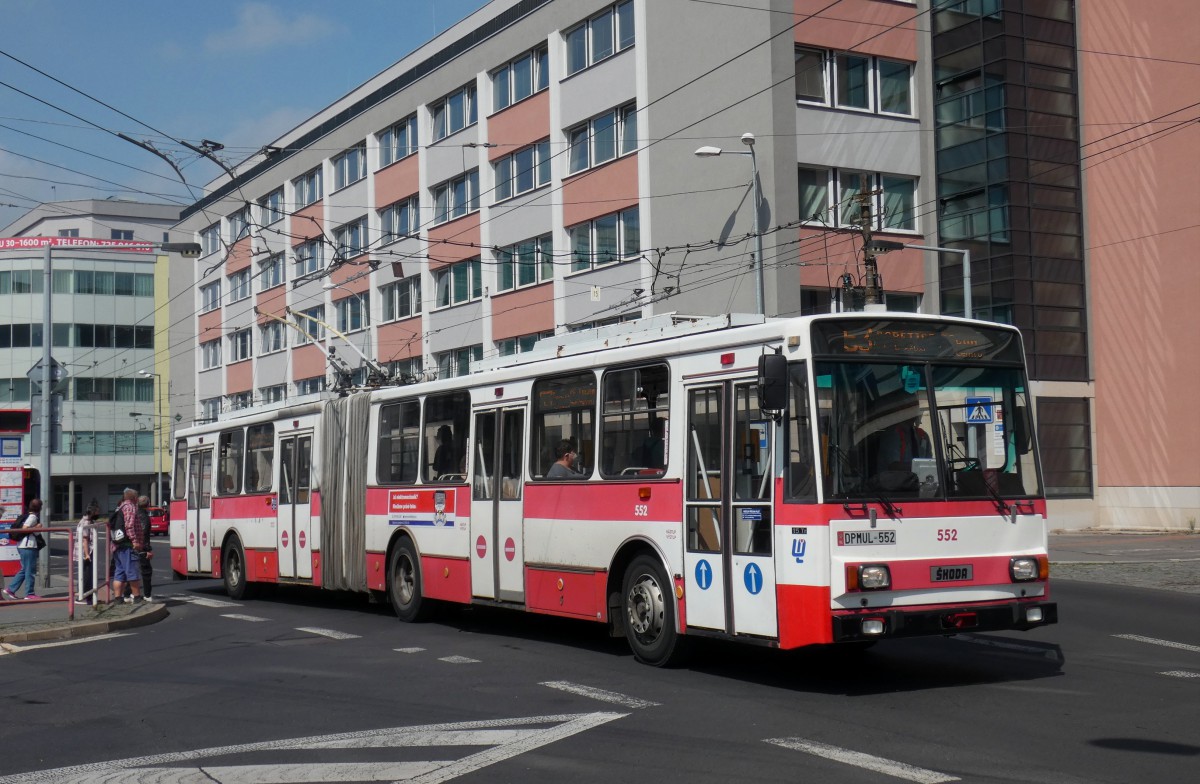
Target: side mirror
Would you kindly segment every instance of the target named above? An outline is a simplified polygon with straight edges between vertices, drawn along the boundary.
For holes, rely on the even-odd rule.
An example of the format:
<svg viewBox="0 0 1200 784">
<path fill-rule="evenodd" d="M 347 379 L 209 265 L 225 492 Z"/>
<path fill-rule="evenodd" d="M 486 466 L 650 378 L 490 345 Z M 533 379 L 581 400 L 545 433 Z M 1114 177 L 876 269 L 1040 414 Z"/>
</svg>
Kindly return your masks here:
<svg viewBox="0 0 1200 784">
<path fill-rule="evenodd" d="M 759 360 L 758 370 L 757 387 L 759 406 L 763 411 L 781 411 L 787 409 L 788 399 L 788 364 L 786 358 L 780 354 L 769 353 L 761 356 Z"/>
<path fill-rule="evenodd" d="M 1031 435 L 1032 429 L 1030 419 L 1029 410 L 1027 406 L 1015 406 L 1014 427 L 1015 446 L 1019 454 L 1027 454 L 1031 449 Z"/>
</svg>

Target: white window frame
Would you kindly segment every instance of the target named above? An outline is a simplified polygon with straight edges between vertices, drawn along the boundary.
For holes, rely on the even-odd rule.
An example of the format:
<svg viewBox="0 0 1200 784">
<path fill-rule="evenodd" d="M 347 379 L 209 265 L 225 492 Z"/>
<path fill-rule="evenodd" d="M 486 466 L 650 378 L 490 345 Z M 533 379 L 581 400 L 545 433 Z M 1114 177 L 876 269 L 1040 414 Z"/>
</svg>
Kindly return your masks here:
<svg viewBox="0 0 1200 784">
<path fill-rule="evenodd" d="M 356 257 L 367 253 L 370 245 L 368 234 L 367 218 L 363 216 L 337 228 L 334 233 L 335 246 L 337 257 L 343 260 Z"/>
<path fill-rule="evenodd" d="M 200 232 L 200 242 L 203 254 L 208 255 L 216 252 L 222 249 L 220 226 L 219 222 L 207 227 Z"/>
<path fill-rule="evenodd" d="M 323 268 L 323 254 L 324 242 L 320 239 L 313 239 L 300 244 L 293 247 L 293 254 L 296 273 L 295 277 L 298 278 L 304 275 L 312 274 Z"/>
<path fill-rule="evenodd" d="M 337 331 L 344 333 L 351 333 L 367 329 L 370 325 L 370 309 L 369 296 L 366 292 L 362 294 L 352 295 L 333 301 Z"/>
<path fill-rule="evenodd" d="M 298 209 L 305 207 L 317 202 L 323 198 L 322 179 L 322 167 L 319 166 L 292 180 L 295 192 L 295 202 Z"/>
<path fill-rule="evenodd" d="M 868 189 L 874 192 L 871 205 L 872 215 L 872 230 L 905 234 L 920 234 L 920 221 L 917 212 L 917 190 L 920 178 L 914 176 L 817 166 L 799 165 L 798 171 L 806 171 L 824 175 L 826 203 L 824 210 L 824 219 L 813 220 L 811 215 L 801 215 L 801 222 L 833 228 L 859 228 L 857 221 L 858 205 L 850 199 L 859 191 L 858 179 L 861 174 L 868 174 Z M 884 191 L 885 181 L 910 183 L 912 191 L 907 195 L 910 226 L 896 226 L 886 210 L 889 193 L 897 192 L 895 188 Z M 803 190 L 798 187 L 803 199 Z"/>
<path fill-rule="evenodd" d="M 234 331 L 229 337 L 230 353 L 230 364 L 250 359 L 253 357 L 253 336 L 250 328 L 243 329 Z"/>
<path fill-rule="evenodd" d="M 247 206 L 227 216 L 229 228 L 229 239 L 230 243 L 234 243 L 243 238 L 249 235 L 249 230 L 251 217 L 250 212 L 250 208 Z"/>
<path fill-rule="evenodd" d="M 228 411 L 236 411 L 253 407 L 253 396 L 251 392 L 246 391 L 244 392 L 230 393 L 225 396 L 228 406 Z"/>
<path fill-rule="evenodd" d="M 493 86 L 493 100 L 492 111 L 497 112 L 516 104 L 548 88 L 549 84 L 549 68 L 548 47 L 544 44 L 523 53 L 501 66 L 491 71 L 489 75 Z M 519 67 L 525 60 L 529 60 L 529 76 L 528 93 L 521 94 L 516 76 Z"/>
<path fill-rule="evenodd" d="M 220 281 L 216 281 L 200 288 L 201 307 L 199 313 L 205 313 L 215 311 L 221 307 L 221 286 Z"/>
<path fill-rule="evenodd" d="M 260 216 L 260 223 L 265 226 L 280 220 L 284 217 L 284 193 L 283 188 L 279 187 L 263 196 L 258 201 Z"/>
<path fill-rule="evenodd" d="M 444 96 L 437 101 L 430 104 L 431 124 L 431 137 L 435 142 L 445 138 L 477 123 L 478 115 L 476 84 L 472 82 Z M 463 104 L 461 125 L 456 125 L 450 109 L 454 101 L 462 99 Z"/>
<path fill-rule="evenodd" d="M 264 355 L 279 352 L 285 350 L 287 346 L 286 328 L 284 324 L 276 321 L 271 321 L 260 326 L 260 354 Z"/>
<path fill-rule="evenodd" d="M 229 301 L 230 303 L 248 299 L 251 295 L 252 291 L 251 280 L 251 272 L 248 267 L 230 274 L 227 278 L 229 283 Z"/>
<path fill-rule="evenodd" d="M 380 168 L 386 167 L 415 153 L 418 149 L 417 115 L 412 114 L 377 134 L 380 150 Z"/>
<path fill-rule="evenodd" d="M 393 203 L 379 211 L 381 227 L 381 235 L 380 244 L 384 245 L 407 238 L 414 238 L 418 235 L 420 228 L 419 198 L 414 195 Z"/>
<path fill-rule="evenodd" d="M 640 240 L 640 215 L 637 206 L 602 216 L 566 228 L 571 257 L 569 274 L 577 274 L 635 259 L 641 257 Z M 603 226 L 615 218 L 615 245 L 618 252 L 601 260 L 597 258 L 598 236 Z M 581 245 L 578 240 L 585 240 L 586 244 Z M 587 257 L 586 262 L 582 258 L 585 252 Z M 587 249 L 581 252 L 581 248 Z"/>
<path fill-rule="evenodd" d="M 585 121 L 566 130 L 568 176 L 599 166 L 637 152 L 637 102 L 630 102 Z M 609 150 L 600 148 L 601 140 L 607 137 L 607 129 L 611 129 L 612 142 L 611 149 L 612 155 L 607 157 Z"/>
<path fill-rule="evenodd" d="M 304 334 L 297 337 L 297 345 L 303 345 L 324 339 L 325 333 L 324 327 L 320 322 L 324 321 L 324 305 L 293 313 L 293 320 Z M 319 321 L 315 321 L 304 316 L 311 316 Z"/>
<path fill-rule="evenodd" d="M 481 260 L 477 257 L 447 265 L 433 272 L 435 293 L 434 311 L 457 306 L 480 300 L 482 296 L 482 269 Z M 465 281 L 466 291 L 465 296 L 459 296 L 456 284 L 460 278 Z"/>
<path fill-rule="evenodd" d="M 496 292 L 500 293 L 537 285 L 554 280 L 554 264 L 552 234 L 545 234 L 496 250 Z M 532 276 L 522 281 L 522 270 L 532 271 Z M 527 253 L 532 255 L 528 260 L 521 257 Z"/>
<path fill-rule="evenodd" d="M 636 45 L 636 25 L 634 21 L 634 9 L 632 0 L 626 0 L 608 7 L 564 31 L 564 64 L 567 76 L 573 75 Z M 572 59 L 572 46 L 581 41 L 584 48 L 583 61 Z M 604 29 L 603 22 L 608 19 L 608 30 Z M 625 26 L 632 28 L 626 32 Z"/>
<path fill-rule="evenodd" d="M 366 146 L 365 140 L 347 149 L 334 158 L 332 162 L 334 174 L 334 191 L 340 190 L 365 178 L 367 173 Z"/>
<path fill-rule="evenodd" d="M 915 63 L 891 58 L 878 57 L 855 51 L 828 50 L 810 46 L 798 45 L 794 49 L 797 55 L 802 51 L 820 56 L 821 64 L 821 82 L 823 89 L 823 96 L 819 101 L 807 96 L 796 95 L 796 104 L 831 107 L 842 111 L 877 114 L 891 117 L 914 118 L 916 114 L 913 80 L 915 75 Z M 858 58 L 867 61 L 867 103 L 865 107 L 841 102 L 838 96 L 842 75 L 839 66 L 841 59 L 848 57 Z M 883 86 L 881 72 L 881 64 L 908 67 L 907 111 L 887 111 L 882 106 Z"/>
<path fill-rule="evenodd" d="M 287 399 L 287 384 L 278 384 L 259 388 L 259 398 L 262 404 L 271 404 L 285 402 Z"/>
<path fill-rule="evenodd" d="M 386 323 L 410 318 L 420 315 L 422 309 L 421 290 L 421 275 L 416 275 L 389 283 L 379 288 L 382 302 L 382 321 Z M 401 306 L 407 302 L 407 308 Z"/>
<path fill-rule="evenodd" d="M 265 291 L 284 284 L 286 280 L 286 254 L 281 252 L 273 254 L 263 261 L 259 262 L 259 277 L 260 291 Z"/>
<path fill-rule="evenodd" d="M 325 391 L 327 386 L 325 377 L 321 376 L 295 380 L 293 384 L 298 396 L 317 394 Z"/>
<path fill-rule="evenodd" d="M 444 351 L 433 355 L 434 364 L 438 369 L 437 378 L 442 379 L 469 375 L 472 363 L 482 362 L 482 344 L 475 345 Z"/>
<path fill-rule="evenodd" d="M 421 355 L 417 355 L 403 360 L 394 360 L 385 364 L 384 369 L 388 372 L 390 377 L 394 379 L 407 379 L 418 380 L 422 378 L 423 374 L 423 361 Z"/>
<path fill-rule="evenodd" d="M 513 356 L 531 351 L 536 345 L 537 341 L 553 337 L 555 333 L 553 329 L 540 332 L 508 338 L 499 339 L 495 341 L 497 356 Z"/>
<path fill-rule="evenodd" d="M 495 163 L 495 200 L 498 202 L 527 193 L 549 184 L 552 176 L 550 163 L 552 159 L 549 138 L 518 150 L 512 154 L 499 159 Z M 523 174 L 529 174 L 523 188 L 522 178 Z"/>
<path fill-rule="evenodd" d="M 199 400 L 200 415 L 201 420 L 215 421 L 218 419 L 221 412 L 221 397 L 217 397 Z"/>
<path fill-rule="evenodd" d="M 200 343 L 201 355 L 201 370 L 208 370 L 221 367 L 223 358 L 222 347 L 222 340 L 218 339 Z"/>
<path fill-rule="evenodd" d="M 434 206 L 433 226 L 443 224 L 479 210 L 479 169 L 473 169 L 456 177 L 433 186 L 431 190 Z M 459 193 L 459 186 L 462 186 L 462 194 Z"/>
</svg>

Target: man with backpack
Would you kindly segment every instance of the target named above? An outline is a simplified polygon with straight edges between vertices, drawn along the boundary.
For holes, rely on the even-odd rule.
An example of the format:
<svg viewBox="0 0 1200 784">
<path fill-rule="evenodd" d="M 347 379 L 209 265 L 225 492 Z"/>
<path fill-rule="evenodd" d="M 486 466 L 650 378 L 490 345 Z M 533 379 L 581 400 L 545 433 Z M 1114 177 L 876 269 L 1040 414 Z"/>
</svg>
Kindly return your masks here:
<svg viewBox="0 0 1200 784">
<path fill-rule="evenodd" d="M 113 578 L 112 589 L 113 603 L 121 602 L 125 584 L 129 586 L 133 603 L 138 604 L 143 601 L 141 593 L 141 571 L 140 560 L 136 554 L 144 550 L 146 545 L 144 532 L 137 521 L 137 491 L 127 488 L 123 494 L 123 501 L 109 519 L 110 537 L 113 549 Z"/>
</svg>

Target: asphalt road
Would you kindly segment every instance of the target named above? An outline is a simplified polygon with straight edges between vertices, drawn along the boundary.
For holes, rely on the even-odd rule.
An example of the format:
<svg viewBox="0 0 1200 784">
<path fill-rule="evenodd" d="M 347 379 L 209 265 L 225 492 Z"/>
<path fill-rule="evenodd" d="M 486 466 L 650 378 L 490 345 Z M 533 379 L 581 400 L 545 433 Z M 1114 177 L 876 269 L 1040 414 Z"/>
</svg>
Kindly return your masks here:
<svg viewBox="0 0 1200 784">
<path fill-rule="evenodd" d="M 361 597 L 282 589 L 235 605 L 209 580 L 161 584 L 171 603 L 169 619 L 123 636 L 25 650 L 0 658 L 8 676 L 0 706 L 4 730 L 0 782 L 132 782 L 407 781 L 544 782 L 638 781 L 923 782 L 1131 782 L 1192 780 L 1200 766 L 1200 595 L 1065 581 L 1056 584 L 1061 624 L 1024 634 L 978 635 L 882 643 L 867 653 L 785 652 L 725 644 L 702 645 L 688 668 L 660 671 L 637 664 L 620 640 L 610 640 L 594 625 L 485 609 L 448 611 L 432 624 L 406 625 Z"/>
</svg>

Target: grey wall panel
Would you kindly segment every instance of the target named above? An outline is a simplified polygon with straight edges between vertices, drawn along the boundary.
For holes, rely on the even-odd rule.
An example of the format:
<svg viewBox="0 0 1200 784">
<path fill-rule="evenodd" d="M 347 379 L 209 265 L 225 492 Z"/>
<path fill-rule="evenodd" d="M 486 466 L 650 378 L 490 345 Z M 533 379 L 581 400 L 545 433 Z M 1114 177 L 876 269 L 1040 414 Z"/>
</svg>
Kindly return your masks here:
<svg viewBox="0 0 1200 784">
<path fill-rule="evenodd" d="M 562 81 L 560 85 L 560 110 L 563 130 L 608 109 L 613 108 L 636 98 L 636 70 L 635 47 L 615 55 Z"/>
<path fill-rule="evenodd" d="M 565 278 L 562 286 L 566 324 L 575 324 L 593 320 L 611 318 L 638 307 L 634 305 L 616 307 L 629 300 L 637 288 L 646 288 L 642 277 L 643 265 L 637 262 L 626 262 Z M 598 299 L 594 299 L 593 287 L 598 287 Z"/>
<path fill-rule="evenodd" d="M 429 314 L 427 323 L 431 333 L 426 350 L 427 355 L 473 345 L 483 342 L 483 327 L 482 322 L 483 302 L 473 302 L 468 304 L 445 309 Z M 484 345 L 484 350 L 487 351 L 492 347 Z"/>
<path fill-rule="evenodd" d="M 920 125 L 917 120 L 892 118 L 862 113 L 801 107 L 796 109 L 796 160 L 802 163 L 819 163 L 824 166 L 918 176 L 921 172 L 921 153 Z"/>
</svg>

